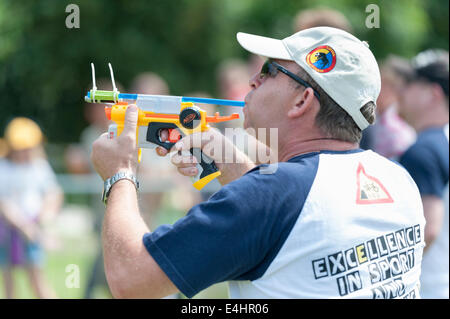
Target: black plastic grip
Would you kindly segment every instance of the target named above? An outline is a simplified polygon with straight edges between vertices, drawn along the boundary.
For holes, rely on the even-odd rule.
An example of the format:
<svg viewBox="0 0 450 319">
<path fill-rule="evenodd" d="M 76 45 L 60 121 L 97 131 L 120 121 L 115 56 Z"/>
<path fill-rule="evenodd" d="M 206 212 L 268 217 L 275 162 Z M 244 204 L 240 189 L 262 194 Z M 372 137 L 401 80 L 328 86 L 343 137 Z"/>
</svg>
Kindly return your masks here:
<svg viewBox="0 0 450 319">
<path fill-rule="evenodd" d="M 160 139 L 160 130 L 165 129 L 177 129 L 184 138 L 185 135 L 176 125 L 172 123 L 154 122 L 150 122 L 148 126 L 147 134 L 146 139 L 147 141 L 163 147 L 169 151 L 176 144 L 172 142 L 162 142 Z M 200 148 L 191 148 L 190 153 L 195 156 L 199 164 L 203 170 L 200 175 L 200 179 L 201 179 L 215 172 L 219 171 L 216 165 L 212 159 L 205 155 L 203 153 Z"/>
<path fill-rule="evenodd" d="M 146 139 L 147 141 L 158 145 L 170 151 L 170 150 L 175 144 L 176 143 L 168 142 L 162 142 L 160 139 L 160 130 L 163 129 L 177 129 L 183 137 L 185 135 L 180 131 L 176 125 L 172 123 L 150 122 L 148 126 L 147 134 Z"/>
<path fill-rule="evenodd" d="M 200 180 L 201 179 L 209 175 L 218 171 L 218 169 L 214 161 L 202 152 L 201 149 L 197 148 L 191 148 L 190 150 L 191 154 L 195 157 L 202 168 L 203 170 L 200 176 Z"/>
</svg>

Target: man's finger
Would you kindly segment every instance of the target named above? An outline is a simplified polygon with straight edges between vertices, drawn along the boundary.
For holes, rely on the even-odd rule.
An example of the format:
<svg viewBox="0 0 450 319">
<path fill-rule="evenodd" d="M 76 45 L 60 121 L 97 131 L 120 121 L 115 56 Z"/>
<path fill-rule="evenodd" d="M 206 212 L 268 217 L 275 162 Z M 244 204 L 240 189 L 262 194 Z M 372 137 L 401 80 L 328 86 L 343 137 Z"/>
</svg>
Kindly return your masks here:
<svg viewBox="0 0 450 319">
<path fill-rule="evenodd" d="M 156 147 L 156 151 L 157 155 L 161 156 L 165 156 L 170 152 L 165 149 L 166 148 L 161 147 L 157 146 L 159 147 Z"/>
<path fill-rule="evenodd" d="M 202 148 L 203 144 L 202 137 L 205 134 L 202 132 L 197 132 L 190 135 L 188 135 L 184 137 L 174 145 L 174 149 L 177 151 L 188 151 L 192 148 Z"/>
<path fill-rule="evenodd" d="M 138 119 L 138 109 L 136 105 L 132 104 L 130 104 L 127 109 L 124 122 L 124 126 L 122 134 L 132 136 L 130 135 L 136 136 L 136 130 Z"/>
<path fill-rule="evenodd" d="M 109 137 L 109 133 L 107 132 L 103 133 L 99 136 L 98 140 L 99 139 L 108 139 Z"/>
<path fill-rule="evenodd" d="M 163 142 L 167 141 L 169 137 L 169 133 L 168 129 L 161 129 L 159 133 L 160 135 L 160 141 Z"/>
<path fill-rule="evenodd" d="M 168 140 L 169 134 L 167 129 L 161 129 L 159 133 L 159 137 L 161 142 L 164 142 Z M 156 151 L 157 155 L 162 156 L 166 156 L 169 152 L 169 151 L 162 147 L 158 146 L 157 148 L 156 146 Z"/>
<path fill-rule="evenodd" d="M 178 167 L 183 167 L 194 166 L 198 163 L 197 159 L 190 154 L 191 153 L 187 154 L 186 153 L 182 154 L 177 153 L 173 153 L 172 157 L 171 155 L 171 163 Z"/>
<path fill-rule="evenodd" d="M 179 166 L 178 171 L 179 173 L 185 176 L 196 176 L 198 173 L 198 169 L 196 167 L 180 168 Z"/>
</svg>

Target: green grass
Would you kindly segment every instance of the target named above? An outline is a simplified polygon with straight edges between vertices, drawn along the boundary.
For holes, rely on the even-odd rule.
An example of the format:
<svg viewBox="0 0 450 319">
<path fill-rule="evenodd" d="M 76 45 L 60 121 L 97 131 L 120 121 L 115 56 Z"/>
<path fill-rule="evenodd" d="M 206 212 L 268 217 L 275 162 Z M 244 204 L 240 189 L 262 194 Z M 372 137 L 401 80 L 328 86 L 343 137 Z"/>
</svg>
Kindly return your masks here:
<svg viewBox="0 0 450 319">
<path fill-rule="evenodd" d="M 96 254 L 101 245 L 99 237 L 91 231 L 87 233 L 79 234 L 75 237 L 73 235 L 69 236 L 62 231 L 62 236 L 57 237 L 61 240 L 60 249 L 46 253 L 46 261 L 43 268 L 45 276 L 47 280 L 55 292 L 58 298 L 67 299 L 76 299 L 83 298 Z M 36 298 L 33 293 L 25 270 L 19 268 L 14 270 L 13 275 L 15 286 L 15 298 L 24 299 Z M 228 298 L 227 287 L 225 283 L 221 283 L 212 286 L 196 295 L 194 298 Z M 71 274 L 66 272 L 66 267 L 72 264 L 79 266 L 80 283 L 79 288 L 67 288 L 66 281 Z M 164 223 L 171 223 L 175 221 L 180 217 L 180 212 L 166 207 L 165 210 L 158 215 L 157 224 Z M 111 298 L 108 286 L 96 285 L 92 298 Z M 0 273 L 0 299 L 5 298 L 3 283 L 2 273 Z"/>
<path fill-rule="evenodd" d="M 46 263 L 44 269 L 45 275 L 49 283 L 55 291 L 58 298 L 65 299 L 78 299 L 83 298 L 89 276 L 94 259 L 94 255 L 80 252 L 74 252 L 69 249 L 64 252 L 53 252 L 48 254 Z M 25 270 L 18 268 L 13 273 L 16 291 L 15 298 L 22 299 L 31 299 L 36 298 L 33 293 Z M 215 298 L 228 298 L 227 286 L 224 282 L 212 286 L 196 295 L 194 299 L 203 298 Z M 70 288 L 66 287 L 66 282 L 67 276 L 71 274 L 66 272 L 66 267 L 70 264 L 78 265 L 80 272 L 80 288 Z M 111 298 L 108 288 L 97 285 L 94 291 L 93 297 L 102 299 Z M 0 299 L 5 298 L 3 287 L 3 279 L 0 275 L 0 287 L 2 287 L 0 294 Z"/>
<path fill-rule="evenodd" d="M 64 240 L 63 249 L 47 253 L 45 264 L 43 268 L 46 280 L 55 292 L 58 298 L 67 299 L 65 298 L 74 299 L 83 298 L 93 262 L 94 262 L 95 252 L 92 248 L 87 249 L 83 249 L 90 241 L 92 247 L 92 238 L 87 238 L 83 241 L 82 239 L 72 240 Z M 32 290 L 26 271 L 22 268 L 16 268 L 13 272 L 13 278 L 15 286 L 15 298 L 24 299 L 36 298 Z M 71 288 L 66 286 L 66 281 L 71 272 L 66 272 L 66 267 L 72 264 L 79 266 L 79 288 Z M 100 298 L 109 298 L 110 296 L 106 286 L 102 290 L 100 286 L 93 297 Z M 0 275 L 0 298 L 5 298 L 5 295 L 2 275 Z"/>
</svg>

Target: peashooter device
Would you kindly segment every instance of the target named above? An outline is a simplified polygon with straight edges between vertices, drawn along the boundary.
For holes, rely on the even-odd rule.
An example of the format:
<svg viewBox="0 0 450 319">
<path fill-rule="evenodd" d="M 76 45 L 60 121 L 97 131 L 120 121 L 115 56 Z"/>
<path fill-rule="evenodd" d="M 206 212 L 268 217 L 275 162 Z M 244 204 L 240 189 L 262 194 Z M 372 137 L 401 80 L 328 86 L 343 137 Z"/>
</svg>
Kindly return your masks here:
<svg viewBox="0 0 450 319">
<path fill-rule="evenodd" d="M 139 162 L 141 158 L 141 148 L 153 148 L 160 146 L 170 150 L 174 144 L 184 136 L 197 132 L 203 132 L 209 129 L 208 123 L 214 123 L 227 121 L 240 118 L 236 112 L 229 116 L 220 116 L 219 112 L 212 116 L 207 116 L 206 112 L 194 104 L 195 103 L 235 106 L 243 107 L 245 103 L 241 101 L 191 97 L 155 95 L 120 93 L 116 88 L 111 63 L 109 65 L 113 87 L 113 91 L 97 90 L 95 79 L 95 71 L 94 66 L 91 62 L 93 87 L 85 97 L 85 101 L 91 103 L 100 103 L 109 104 L 105 108 L 105 112 L 108 119 L 115 122 L 108 127 L 108 138 L 114 138 L 120 135 L 123 129 L 126 110 L 129 104 L 136 104 L 138 108 L 137 139 L 137 145 L 139 149 Z M 189 151 L 195 156 L 198 162 L 198 174 L 194 179 L 193 186 L 200 191 L 208 183 L 221 174 L 212 159 L 202 153 L 200 149 L 193 149 Z M 161 129 L 167 129 L 169 133 L 169 139 L 163 142 L 160 138 Z"/>
</svg>

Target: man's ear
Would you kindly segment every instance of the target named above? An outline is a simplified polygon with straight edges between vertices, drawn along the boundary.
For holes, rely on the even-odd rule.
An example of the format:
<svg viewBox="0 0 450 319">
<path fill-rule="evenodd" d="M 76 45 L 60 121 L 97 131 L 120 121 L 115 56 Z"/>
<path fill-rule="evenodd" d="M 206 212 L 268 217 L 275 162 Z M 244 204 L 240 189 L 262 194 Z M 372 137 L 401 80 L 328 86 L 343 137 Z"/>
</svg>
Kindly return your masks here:
<svg viewBox="0 0 450 319">
<path fill-rule="evenodd" d="M 311 110 L 314 104 L 314 98 L 315 98 L 313 89 L 311 88 L 307 88 L 304 90 L 295 97 L 294 102 L 292 106 L 288 111 L 288 117 L 293 119 L 299 117 L 303 115 L 310 110 Z"/>
</svg>

